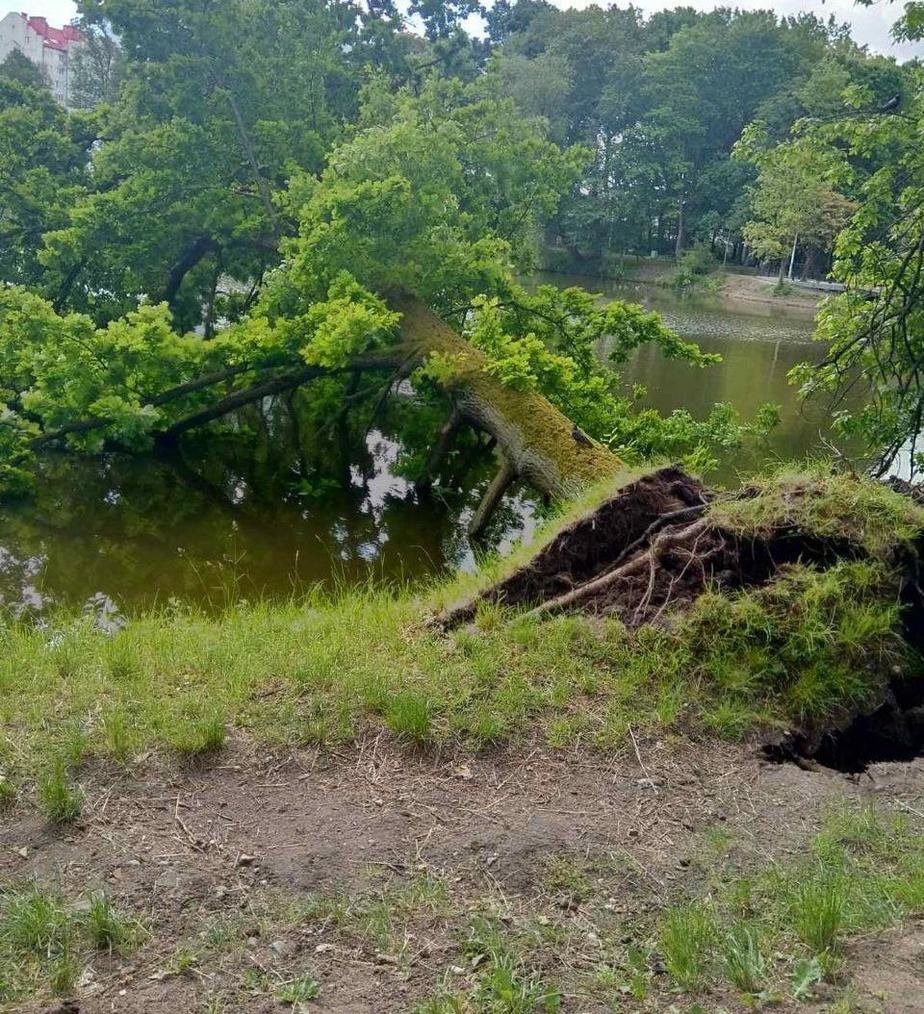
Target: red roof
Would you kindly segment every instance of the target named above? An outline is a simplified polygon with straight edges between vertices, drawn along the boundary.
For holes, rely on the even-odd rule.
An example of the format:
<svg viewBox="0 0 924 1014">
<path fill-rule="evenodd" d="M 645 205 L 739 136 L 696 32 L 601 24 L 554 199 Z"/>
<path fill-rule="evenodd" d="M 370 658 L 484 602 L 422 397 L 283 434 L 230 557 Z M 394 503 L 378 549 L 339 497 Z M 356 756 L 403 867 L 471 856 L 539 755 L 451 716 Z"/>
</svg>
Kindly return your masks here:
<svg viewBox="0 0 924 1014">
<path fill-rule="evenodd" d="M 46 18 L 38 16 L 31 16 L 23 15 L 27 20 L 28 27 L 34 32 L 45 40 L 45 45 L 51 48 L 67 51 L 72 42 L 79 42 L 83 40 L 83 35 L 75 26 L 69 25 L 62 28 L 56 28 L 49 25 Z"/>
</svg>

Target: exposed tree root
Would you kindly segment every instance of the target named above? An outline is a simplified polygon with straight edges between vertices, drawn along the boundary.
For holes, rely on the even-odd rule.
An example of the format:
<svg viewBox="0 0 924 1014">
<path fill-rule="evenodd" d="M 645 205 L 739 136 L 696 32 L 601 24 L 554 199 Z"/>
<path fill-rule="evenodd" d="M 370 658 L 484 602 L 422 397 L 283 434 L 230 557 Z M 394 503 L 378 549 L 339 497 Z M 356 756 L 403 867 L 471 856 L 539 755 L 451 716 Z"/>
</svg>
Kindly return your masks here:
<svg viewBox="0 0 924 1014">
<path fill-rule="evenodd" d="M 863 544 L 842 535 L 820 535 L 799 525 L 799 504 L 819 493 L 808 486 L 794 490 L 793 511 L 784 510 L 773 528 L 746 535 L 726 527 L 707 509 L 717 498 L 678 468 L 663 468 L 618 491 L 593 512 L 563 529 L 548 546 L 506 579 L 439 618 L 447 628 L 473 620 L 480 602 L 527 608 L 531 616 L 543 616 L 570 610 L 617 617 L 630 628 L 651 624 L 667 624 L 709 588 L 729 591 L 758 587 L 773 581 L 785 566 L 802 562 L 825 570 L 843 560 L 867 558 Z M 811 766 L 818 763 L 846 770 L 862 770 L 870 760 L 907 759 L 924 751 L 924 679 L 910 678 L 903 670 L 871 660 L 870 681 L 875 690 L 864 708 L 848 708 L 823 723 L 775 736 L 767 746 L 769 756 Z M 924 652 L 924 603 L 919 546 L 897 544 L 890 560 L 903 605 L 903 634 L 908 646 Z M 757 489 L 744 489 L 737 498 L 758 496 Z"/>
</svg>

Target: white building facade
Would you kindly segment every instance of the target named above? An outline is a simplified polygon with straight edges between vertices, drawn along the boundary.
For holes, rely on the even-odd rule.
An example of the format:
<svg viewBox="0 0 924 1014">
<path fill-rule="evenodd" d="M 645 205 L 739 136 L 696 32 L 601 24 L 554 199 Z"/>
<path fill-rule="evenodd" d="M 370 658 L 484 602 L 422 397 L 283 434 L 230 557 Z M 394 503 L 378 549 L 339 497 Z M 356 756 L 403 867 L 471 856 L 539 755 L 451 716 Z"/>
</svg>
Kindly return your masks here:
<svg viewBox="0 0 924 1014">
<path fill-rule="evenodd" d="M 83 42 L 83 34 L 73 26 L 58 28 L 51 27 L 44 17 L 33 16 L 23 13 L 11 12 L 0 20 L 0 63 L 12 52 L 18 50 L 41 70 L 49 87 L 57 100 L 66 106 L 70 106 L 74 52 Z"/>
</svg>

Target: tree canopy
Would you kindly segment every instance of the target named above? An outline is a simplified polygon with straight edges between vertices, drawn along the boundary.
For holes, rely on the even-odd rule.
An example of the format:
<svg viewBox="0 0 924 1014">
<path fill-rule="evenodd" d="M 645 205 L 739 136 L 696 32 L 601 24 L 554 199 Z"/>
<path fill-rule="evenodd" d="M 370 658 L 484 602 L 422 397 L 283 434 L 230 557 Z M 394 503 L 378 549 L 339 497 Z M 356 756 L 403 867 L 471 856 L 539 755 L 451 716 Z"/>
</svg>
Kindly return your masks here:
<svg viewBox="0 0 924 1014">
<path fill-rule="evenodd" d="M 834 22 L 723 10 L 701 15 L 685 8 L 645 18 L 634 7 L 562 11 L 536 0 L 498 4 L 485 16 L 487 39 L 470 37 L 462 25 L 478 4 L 418 4 L 424 35 L 410 31 L 393 5 L 327 0 L 209 4 L 194 0 L 85 0 L 80 11 L 89 42 L 81 71 L 80 109 L 63 110 L 21 59 L 0 67 L 0 343 L 0 484 L 9 492 L 27 489 L 33 456 L 52 445 L 90 452 L 172 445 L 194 430 L 246 433 L 250 408 L 313 383 L 314 411 L 360 427 L 411 376 L 418 422 L 407 422 L 407 467 L 420 469 L 441 423 L 452 427 L 460 409 L 508 455 L 525 460 L 542 442 L 537 413 L 551 430 L 575 423 L 575 442 L 598 464 L 667 453 L 708 461 L 713 446 L 740 438 L 743 430 L 726 406 L 705 420 L 640 410 L 618 367 L 643 342 L 699 368 L 711 360 L 642 309 L 619 301 L 604 306 L 583 290 L 524 286 L 521 276 L 558 254 L 601 270 L 624 252 L 675 251 L 703 241 L 785 265 L 799 251 L 820 265 L 835 253 L 835 274 L 850 281 L 851 294 L 826 308 L 820 331 L 835 343 L 822 371 L 801 377 L 806 391 L 837 389 L 844 375 L 873 355 L 881 372 L 877 397 L 866 414 L 840 419 L 875 444 L 893 446 L 915 426 L 917 353 L 906 334 L 919 334 L 917 302 L 901 303 L 908 284 L 917 285 L 920 70 L 866 54 Z M 881 335 L 897 313 L 903 322 L 883 367 Z M 559 490 L 566 475 L 548 473 L 544 492 Z M 556 470 L 570 467 L 561 455 L 546 456 Z M 513 431 L 533 434 L 526 452 Z M 881 111 L 897 93 L 901 109 Z"/>
</svg>

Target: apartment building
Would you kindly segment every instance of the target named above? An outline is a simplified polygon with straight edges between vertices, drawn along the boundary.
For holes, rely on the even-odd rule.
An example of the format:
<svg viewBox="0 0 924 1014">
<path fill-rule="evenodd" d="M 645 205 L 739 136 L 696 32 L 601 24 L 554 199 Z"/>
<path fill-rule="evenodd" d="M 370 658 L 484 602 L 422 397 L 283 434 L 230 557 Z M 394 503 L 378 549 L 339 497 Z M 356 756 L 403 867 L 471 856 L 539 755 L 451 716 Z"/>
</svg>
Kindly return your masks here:
<svg viewBox="0 0 924 1014">
<path fill-rule="evenodd" d="M 67 107 L 71 104 L 71 82 L 74 52 L 83 42 L 83 34 L 74 25 L 57 28 L 49 25 L 46 18 L 23 13 L 11 12 L 0 20 L 0 63 L 14 50 L 19 51 L 41 70 L 49 87 L 57 100 Z"/>
</svg>

